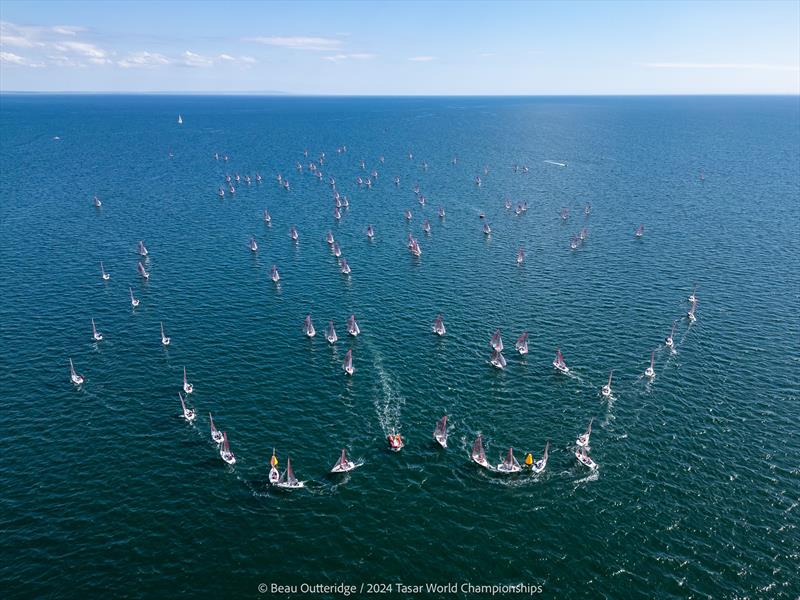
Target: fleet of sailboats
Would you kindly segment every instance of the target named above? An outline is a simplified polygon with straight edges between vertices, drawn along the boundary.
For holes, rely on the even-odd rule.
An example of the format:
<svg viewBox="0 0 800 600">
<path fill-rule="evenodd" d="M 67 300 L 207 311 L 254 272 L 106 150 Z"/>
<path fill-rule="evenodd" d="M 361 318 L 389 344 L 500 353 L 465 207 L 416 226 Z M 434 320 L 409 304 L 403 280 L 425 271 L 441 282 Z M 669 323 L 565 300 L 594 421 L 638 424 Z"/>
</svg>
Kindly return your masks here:
<svg viewBox="0 0 800 600">
<path fill-rule="evenodd" d="M 480 433 L 471 447 L 470 459 L 480 466 L 502 473 L 517 473 L 522 469 L 511 448 L 501 462 L 494 469 L 488 464 Z M 287 459 L 286 470 L 280 475 L 277 469 L 277 459 L 273 450 L 270 466 L 269 481 L 278 487 L 290 489 L 303 487 L 304 483 L 297 480 L 292 470 L 291 459 Z M 589 443 L 593 419 L 589 420 L 588 430 L 577 437 L 575 456 L 580 463 L 594 470 L 599 467 L 589 455 Z M 235 464 L 236 458 L 230 448 L 226 433 L 217 430 L 210 412 L 209 417 L 212 440 L 219 445 L 220 456 L 228 464 Z M 193 385 L 187 381 L 186 367 L 183 371 L 183 388 L 186 398 L 178 391 L 183 417 L 188 423 L 196 420 L 196 411 L 187 405 L 188 394 L 193 393 Z M 489 362 L 501 370 L 508 365 L 502 353 L 503 344 L 499 328 L 491 338 L 492 355 Z M 340 271 L 346 275 L 351 272 L 346 259 L 341 256 L 341 248 L 329 230 L 325 238 L 339 262 Z M 541 459 L 534 461 L 530 453 L 524 463 L 534 473 L 542 473 L 547 465 L 550 443 L 548 439 Z M 447 414 L 437 420 L 433 435 L 435 442 L 443 448 L 447 448 Z M 142 239 L 137 246 L 137 253 L 143 258 L 137 262 L 137 272 L 145 280 L 150 278 L 145 266 L 149 253 Z M 359 466 L 347 458 L 344 448 L 340 457 L 331 469 L 331 473 L 345 473 Z M 349 207 L 348 199 L 337 192 L 335 180 L 331 177 L 329 181 L 334 193 L 336 219 L 342 218 L 340 209 Z M 406 445 L 401 436 L 394 431 L 386 436 L 391 450 L 398 451 Z M 522 332 L 514 346 L 519 355 L 528 355 L 528 332 Z M 687 315 L 690 322 L 696 321 L 697 294 L 695 285 L 689 298 L 690 306 Z M 561 373 L 570 373 L 561 352 L 558 348 L 552 365 Z M 342 364 L 343 370 L 349 375 L 353 375 L 352 349 L 348 349 Z M 431 330 L 440 337 L 446 333 L 442 315 L 438 314 Z M 84 384 L 85 378 L 77 373 L 70 357 L 70 381 L 77 386 Z M 413 255 L 420 256 L 422 252 L 416 239 L 409 233 L 407 246 Z M 356 337 L 361 332 L 352 314 L 347 322 L 347 333 Z M 584 227 L 572 239 L 571 246 L 575 248 L 588 237 L 588 229 Z M 325 331 L 326 340 L 333 345 L 338 340 L 332 320 Z M 378 181 L 378 171 L 373 171 L 367 179 L 358 178 L 358 184 L 370 187 Z M 308 338 L 316 335 L 310 314 L 305 319 L 303 329 Z M 324 164 L 324 152 L 317 164 L 311 163 L 308 168 L 321 180 L 322 174 L 319 168 Z M 654 363 L 655 352 L 651 352 L 650 366 L 645 371 L 645 377 L 651 380 L 655 378 Z M 606 398 L 611 397 L 612 370 L 600 394 Z M 665 346 L 672 349 L 677 321 L 673 321 L 670 333 L 665 339 Z M 92 339 L 97 343 L 104 337 L 97 329 L 95 322 L 91 317 Z M 420 205 L 425 210 L 426 199 L 417 185 L 414 190 Z M 525 250 L 519 246 L 515 262 L 520 265 L 525 261 Z M 160 322 L 161 344 L 168 347 L 170 340 Z M 251 236 L 248 246 L 253 253 L 259 251 L 256 237 Z M 421 228 L 427 235 L 432 231 L 429 218 L 424 218 Z M 270 276 L 273 282 L 279 282 L 277 267 L 273 264 Z M 481 230 L 488 236 L 492 231 L 490 224 L 484 219 Z M 289 181 L 278 174 L 277 179 L 284 189 L 289 190 Z M 131 304 L 135 309 L 140 303 L 129 286 Z M 290 238 L 294 241 L 300 239 L 295 226 L 290 227 Z M 102 281 L 109 281 L 110 277 L 100 260 Z M 527 203 L 520 203 L 515 211 L 518 215 L 527 211 Z M 263 219 L 266 225 L 271 225 L 271 215 L 264 208 Z M 371 223 L 366 230 L 367 239 L 374 239 L 374 229 Z M 644 225 L 640 224 L 635 232 L 636 239 L 644 235 Z M 230 174 L 226 178 L 231 195 L 235 191 Z M 563 208 L 560 216 L 565 222 L 569 216 L 569 209 Z M 102 203 L 95 194 L 93 204 L 100 209 Z M 407 221 L 412 219 L 411 210 L 405 209 L 404 214 Z M 588 217 L 592 208 L 587 203 L 583 213 Z M 444 208 L 440 207 L 437 212 L 440 219 L 445 217 Z M 244 183 L 251 184 L 250 175 L 244 174 Z M 511 202 L 506 198 L 505 209 L 511 209 Z M 480 176 L 475 176 L 475 184 L 481 186 Z M 219 195 L 224 198 L 225 190 L 220 186 Z M 256 182 L 262 182 L 260 174 L 256 172 Z M 241 181 L 241 176 L 236 172 L 235 182 Z M 394 177 L 395 184 L 399 186 L 399 177 Z M 298 163 L 298 171 L 302 172 L 303 166 Z M 182 117 L 178 115 L 178 124 L 182 123 Z M 488 175 L 488 169 L 484 167 L 484 175 Z M 479 218 L 486 219 L 482 211 Z"/>
</svg>

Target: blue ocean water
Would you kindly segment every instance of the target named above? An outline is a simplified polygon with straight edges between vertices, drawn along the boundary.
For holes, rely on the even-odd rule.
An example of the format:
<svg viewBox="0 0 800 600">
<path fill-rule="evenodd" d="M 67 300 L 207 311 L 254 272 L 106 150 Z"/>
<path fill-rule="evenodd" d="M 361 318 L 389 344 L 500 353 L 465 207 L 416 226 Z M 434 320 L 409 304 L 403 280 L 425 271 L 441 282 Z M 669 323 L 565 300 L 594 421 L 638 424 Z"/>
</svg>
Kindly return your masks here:
<svg viewBox="0 0 800 600">
<path fill-rule="evenodd" d="M 794 97 L 555 98 L 340 98 L 3 95 L 0 99 L 2 275 L 0 279 L 0 389 L 5 448 L 0 468 L 0 584 L 13 597 L 128 596 L 258 596 L 258 583 L 404 583 L 541 584 L 549 597 L 797 598 L 799 550 L 800 269 L 796 242 L 800 211 L 800 102 Z M 469 447 L 480 431 L 492 463 L 513 446 L 519 459 L 551 442 L 549 465 L 543 476 L 493 474 L 468 462 Z M 308 487 L 289 493 L 266 489 L 267 462 L 274 448 Z M 576 462 L 573 442 L 593 416 L 593 474 Z M 229 438 L 238 464 L 226 467 L 208 435 L 208 411 Z M 183 366 L 196 390 L 189 398 L 200 416 L 192 426 L 177 417 Z M 264 177 L 221 201 L 215 194 L 226 173 Z M 506 370 L 490 368 L 488 339 L 497 327 L 504 333 Z M 326 475 L 342 447 L 365 464 L 347 476 Z M 431 436 L 436 419 L 447 413 L 451 429 L 448 449 L 435 449 Z M 331 229 L 353 271 L 345 278 L 323 237 Z M 351 204 L 335 222 L 330 176 Z M 386 451 L 385 434 L 396 427 L 407 443 L 400 454 Z M 136 274 L 138 240 L 147 244 L 147 283 Z M 563 351 L 572 376 L 557 375 L 550 364 L 557 346 Z M 321 334 L 328 320 L 334 319 L 341 340 L 332 349 Z M 614 369 L 614 400 L 604 402 L 598 391 Z M 435 314 L 442 312 L 448 332 L 442 339 L 430 333 Z M 408 232 L 418 237 L 423 253 L 417 260 L 405 249 Z M 512 343 L 529 330 L 530 354 L 517 356 Z M 69 382 L 68 358 L 87 379 L 78 389 Z M 695 324 L 685 318 L 694 284 L 699 298 Z M 363 333 L 349 339 L 343 326 L 352 312 Z M 300 328 L 309 312 L 319 333 L 309 341 Z M 347 378 L 340 362 L 352 347 L 356 373 Z M 654 350 L 656 377 L 650 384 L 641 376 Z M 568 240 L 585 226 L 589 237 L 576 251 Z M 675 354 L 662 344 L 676 318 Z M 321 182 L 307 171 L 324 151 Z M 504 208 L 505 199 L 530 206 L 524 215 Z M 159 344 L 159 321 L 173 340 L 168 349 Z M 374 170 L 379 172 L 371 189 L 355 184 Z M 281 270 L 280 286 L 268 280 L 272 263 Z M 91 317 L 105 339 L 91 342 Z M 412 190 L 417 183 L 428 202 L 422 208 Z M 276 183 L 278 173 L 290 180 L 289 192 Z M 294 223 L 301 238 L 294 244 L 287 233 Z M 519 246 L 526 248 L 525 263 L 514 263 Z M 128 286 L 142 302 L 131 309 Z M 483 211 L 493 234 L 481 233 Z M 100 280 L 101 259 L 112 279 Z"/>
</svg>

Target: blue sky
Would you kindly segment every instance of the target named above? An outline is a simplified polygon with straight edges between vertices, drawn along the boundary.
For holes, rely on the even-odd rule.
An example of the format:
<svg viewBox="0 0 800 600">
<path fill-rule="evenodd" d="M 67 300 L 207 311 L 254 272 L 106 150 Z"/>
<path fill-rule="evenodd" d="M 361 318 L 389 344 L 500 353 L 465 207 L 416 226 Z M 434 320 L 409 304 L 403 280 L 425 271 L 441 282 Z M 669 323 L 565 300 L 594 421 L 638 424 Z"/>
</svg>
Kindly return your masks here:
<svg viewBox="0 0 800 600">
<path fill-rule="evenodd" d="M 686 2 L 677 1 L 627 2 L 267 2 L 47 2 L 4 0 L 0 4 L 0 91 L 264 92 L 275 91 L 298 94 L 680 94 L 729 93 L 800 94 L 800 1 Z"/>
</svg>

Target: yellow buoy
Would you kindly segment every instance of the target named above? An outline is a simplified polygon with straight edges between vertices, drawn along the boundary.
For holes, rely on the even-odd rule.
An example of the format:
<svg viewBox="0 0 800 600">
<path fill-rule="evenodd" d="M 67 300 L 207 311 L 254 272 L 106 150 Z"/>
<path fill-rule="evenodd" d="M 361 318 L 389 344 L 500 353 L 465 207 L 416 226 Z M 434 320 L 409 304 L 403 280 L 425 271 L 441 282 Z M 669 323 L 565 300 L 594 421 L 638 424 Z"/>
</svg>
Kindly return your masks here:
<svg viewBox="0 0 800 600">
<path fill-rule="evenodd" d="M 525 463 L 527 466 L 531 466 L 533 463 L 533 458 L 531 453 L 526 454 Z"/>
</svg>

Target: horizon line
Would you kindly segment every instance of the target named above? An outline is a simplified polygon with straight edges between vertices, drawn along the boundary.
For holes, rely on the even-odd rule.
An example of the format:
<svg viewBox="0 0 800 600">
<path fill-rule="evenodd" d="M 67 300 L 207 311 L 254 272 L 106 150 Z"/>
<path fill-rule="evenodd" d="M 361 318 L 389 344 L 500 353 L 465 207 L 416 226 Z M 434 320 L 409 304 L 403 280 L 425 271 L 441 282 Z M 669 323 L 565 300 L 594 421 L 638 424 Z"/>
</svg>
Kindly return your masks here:
<svg viewBox="0 0 800 600">
<path fill-rule="evenodd" d="M 337 93 L 300 93 L 277 91 L 235 91 L 227 92 L 198 90 L 180 91 L 133 91 L 129 90 L 117 91 L 88 90 L 72 91 L 51 90 L 47 91 L 24 90 L 0 90 L 0 96 L 5 95 L 135 95 L 206 96 L 248 96 L 315 97 L 337 97 L 416 98 L 489 97 L 503 98 L 552 97 L 695 97 L 722 96 L 773 96 L 800 97 L 800 89 L 796 92 L 762 92 L 758 93 L 742 92 L 700 92 L 624 93 L 532 93 L 510 94 L 462 93 L 450 94 L 427 94 Z"/>
</svg>

